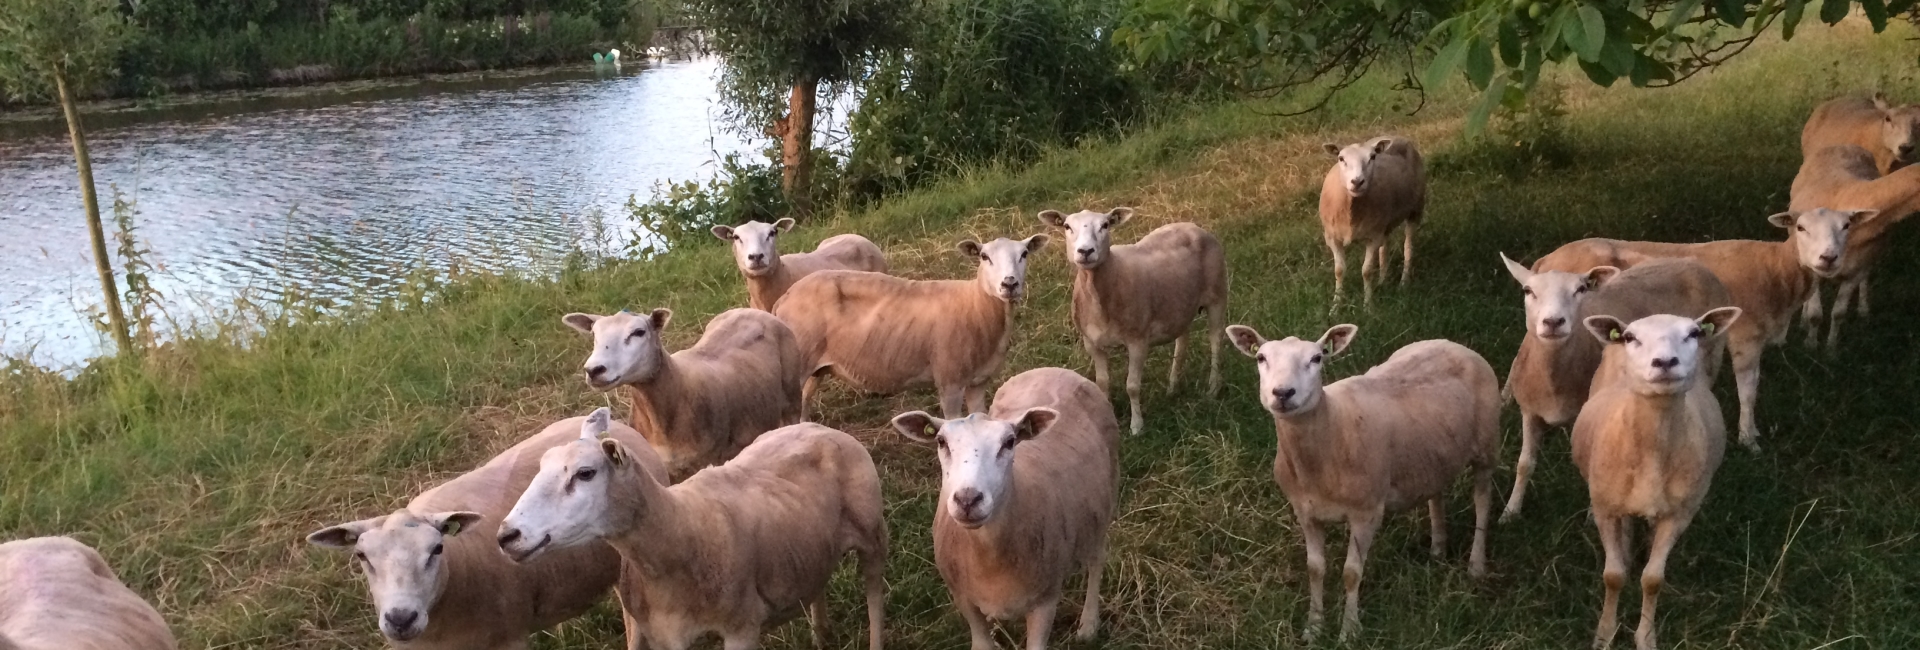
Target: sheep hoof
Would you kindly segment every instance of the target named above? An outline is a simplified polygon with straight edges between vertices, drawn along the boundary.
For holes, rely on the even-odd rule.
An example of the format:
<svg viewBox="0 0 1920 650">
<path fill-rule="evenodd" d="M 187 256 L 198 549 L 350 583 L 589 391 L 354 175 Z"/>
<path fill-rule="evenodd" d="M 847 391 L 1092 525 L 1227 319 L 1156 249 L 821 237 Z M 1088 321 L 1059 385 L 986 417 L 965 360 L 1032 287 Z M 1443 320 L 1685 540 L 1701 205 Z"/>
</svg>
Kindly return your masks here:
<svg viewBox="0 0 1920 650">
<path fill-rule="evenodd" d="M 1740 444 L 1751 453 L 1760 453 L 1760 447 L 1757 442 L 1757 436 L 1743 436 L 1740 440 Z"/>
<path fill-rule="evenodd" d="M 1521 514 L 1520 509 L 1505 509 L 1497 522 L 1501 524 L 1507 524 L 1518 519 Z"/>
<path fill-rule="evenodd" d="M 1144 420 L 1139 418 L 1134 418 L 1131 423 L 1130 431 L 1132 436 L 1137 436 L 1142 434 L 1144 430 Z"/>
</svg>

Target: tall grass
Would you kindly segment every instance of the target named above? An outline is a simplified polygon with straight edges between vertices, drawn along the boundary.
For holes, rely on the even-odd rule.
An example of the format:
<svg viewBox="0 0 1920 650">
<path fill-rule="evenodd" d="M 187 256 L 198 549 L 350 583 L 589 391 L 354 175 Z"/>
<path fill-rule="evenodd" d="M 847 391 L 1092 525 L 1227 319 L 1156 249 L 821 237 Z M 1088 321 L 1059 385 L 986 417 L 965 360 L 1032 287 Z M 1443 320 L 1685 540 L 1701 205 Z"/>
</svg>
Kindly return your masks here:
<svg viewBox="0 0 1920 650">
<path fill-rule="evenodd" d="M 980 169 L 858 212 L 817 220 L 794 232 L 801 240 L 854 230 L 881 242 L 898 274 L 954 278 L 970 271 L 950 245 L 959 238 L 1033 233 L 1040 208 L 1136 205 L 1135 236 L 1164 221 L 1196 220 L 1228 242 L 1232 319 L 1271 335 L 1316 334 L 1338 320 L 1361 326 L 1356 348 L 1329 373 L 1354 375 L 1411 340 L 1445 337 L 1465 343 L 1505 369 L 1521 334 L 1519 294 L 1495 261 L 1497 250 L 1526 260 L 1587 235 L 1682 241 L 1778 237 L 1763 217 L 1786 206 L 1800 122 L 1815 103 L 1838 92 L 1879 87 L 1901 97 L 1919 94 L 1903 32 L 1876 38 L 1852 24 L 1759 49 L 1724 69 L 1667 91 L 1570 87 L 1563 167 L 1498 165 L 1484 147 L 1457 141 L 1465 101 L 1450 93 L 1417 116 L 1399 115 L 1387 81 L 1370 81 L 1310 119 L 1264 118 L 1261 103 L 1215 107 L 1119 138 L 1051 152 L 1027 170 Z M 0 537 L 69 533 L 100 547 L 123 577 L 158 606 L 189 648 L 369 648 L 379 644 L 363 591 L 341 557 L 305 547 L 299 537 L 316 527 L 395 509 L 412 492 L 470 466 L 549 421 L 610 402 L 573 376 L 584 344 L 555 321 L 565 311 L 671 306 L 690 324 L 745 302 L 725 246 L 687 246 L 643 263 L 576 264 L 553 279 L 465 276 L 347 319 L 265 319 L 257 336 L 212 336 L 176 342 L 133 365 L 98 364 L 70 381 L 15 364 L 0 382 Z M 1786 347 L 1768 353 L 1760 409 L 1766 452 L 1731 451 L 1700 516 L 1674 553 L 1661 615 L 1664 638 L 1675 648 L 1910 648 L 1920 644 L 1920 537 L 1914 407 L 1920 358 L 1903 298 L 1920 293 L 1920 258 L 1890 255 L 1877 278 L 1878 312 L 1855 325 L 1835 358 Z M 1293 648 L 1304 623 L 1303 551 L 1284 500 L 1271 482 L 1272 424 L 1254 400 L 1252 362 L 1228 352 L 1223 397 L 1167 396 L 1157 383 L 1147 392 L 1148 432 L 1123 442 L 1123 495 L 1110 558 L 1105 648 Z M 1361 648 L 1531 648 L 1584 646 L 1598 612 L 1600 554 L 1563 436 L 1549 437 L 1526 517 L 1492 531 L 1490 578 L 1476 584 L 1464 575 L 1465 533 L 1443 562 L 1427 559 L 1420 514 L 1394 515 L 1375 544 L 1363 594 Z M 1324 141 L 1353 141 L 1385 130 L 1416 136 L 1429 153 L 1434 189 L 1411 288 L 1382 290 L 1373 309 L 1327 315 L 1331 273 L 1313 215 Z M 933 403 L 929 392 L 881 399 L 828 390 L 822 418 L 870 443 L 882 469 L 895 551 L 889 571 L 890 644 L 901 648 L 959 648 L 966 635 L 931 564 L 929 526 L 939 473 L 933 457 L 886 430 L 889 415 Z M 1054 364 L 1085 370 L 1067 315 L 1069 271 L 1056 248 L 1035 261 L 1009 370 Z M 608 607 L 539 640 L 540 648 L 612 647 L 619 620 Z M 848 574 L 835 587 L 832 616 L 845 648 L 856 642 L 858 590 Z M 780 628 L 770 648 L 805 647 L 804 623 Z M 1471 522 L 1463 485 L 1451 508 L 1457 532 Z M 1911 227 L 1896 234 L 1895 251 L 1920 246 Z M 694 325 L 667 330 L 678 346 L 698 336 Z M 1506 456 L 1518 449 L 1510 415 Z M 1149 369 L 1164 372 L 1164 348 Z M 1073 623 L 1063 611 L 1056 638 Z"/>
</svg>

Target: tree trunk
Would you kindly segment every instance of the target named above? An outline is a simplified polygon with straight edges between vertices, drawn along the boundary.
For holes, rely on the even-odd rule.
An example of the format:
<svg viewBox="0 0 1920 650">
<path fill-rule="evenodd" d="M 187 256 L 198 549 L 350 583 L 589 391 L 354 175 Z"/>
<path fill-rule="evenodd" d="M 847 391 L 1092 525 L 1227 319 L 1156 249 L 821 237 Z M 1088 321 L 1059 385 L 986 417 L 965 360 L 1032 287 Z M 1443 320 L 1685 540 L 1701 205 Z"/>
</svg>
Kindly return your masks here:
<svg viewBox="0 0 1920 650">
<path fill-rule="evenodd" d="M 818 80 L 812 77 L 803 77 L 792 89 L 787 120 L 783 134 L 783 189 L 794 216 L 803 218 L 810 213 L 811 148 Z"/>
<path fill-rule="evenodd" d="M 74 151 L 82 196 L 96 268 L 104 295 L 106 309 L 119 354 L 132 354 L 136 352 L 131 340 L 129 327 L 121 307 L 115 277 L 106 246 L 89 153 L 75 100 L 65 78 L 64 70 L 56 69 L 54 76 L 59 97 L 68 127 Z"/>
</svg>

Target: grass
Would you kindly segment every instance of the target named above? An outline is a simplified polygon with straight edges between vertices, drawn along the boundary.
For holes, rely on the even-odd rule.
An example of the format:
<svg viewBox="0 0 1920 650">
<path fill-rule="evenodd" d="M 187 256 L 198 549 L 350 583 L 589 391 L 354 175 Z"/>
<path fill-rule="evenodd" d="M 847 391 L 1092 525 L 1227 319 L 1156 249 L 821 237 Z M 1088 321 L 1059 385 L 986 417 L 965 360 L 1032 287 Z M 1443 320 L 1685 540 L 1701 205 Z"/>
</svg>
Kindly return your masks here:
<svg viewBox="0 0 1920 650">
<path fill-rule="evenodd" d="M 1465 99 L 1450 94 L 1415 117 L 1398 114 L 1384 82 L 1360 89 L 1309 119 L 1263 118 L 1252 104 L 1212 107 L 1123 138 L 1053 153 L 1026 171 L 986 169 L 795 232 L 806 239 L 855 230 L 881 242 L 899 274 L 947 278 L 970 272 L 951 244 L 964 237 L 1037 233 L 1040 208 L 1138 206 L 1136 235 L 1163 221 L 1195 220 L 1223 237 L 1234 280 L 1230 319 L 1275 336 L 1317 334 L 1338 321 L 1361 326 L 1356 348 L 1329 373 L 1354 375 L 1412 340 L 1446 337 L 1467 344 L 1504 371 L 1519 341 L 1520 299 L 1494 253 L 1529 259 L 1588 235 L 1682 241 L 1778 237 L 1763 217 L 1784 207 L 1798 158 L 1797 129 L 1814 103 L 1841 92 L 1880 87 L 1897 96 L 1918 97 L 1907 28 L 1878 38 L 1851 24 L 1758 49 L 1726 68 L 1667 91 L 1571 87 L 1565 168 L 1529 171 L 1500 163 L 1502 143 L 1467 144 L 1457 138 Z M 575 377 L 583 343 L 556 321 L 565 311 L 671 306 L 688 325 L 745 302 L 727 251 L 716 243 L 637 263 L 579 266 L 548 280 L 468 276 L 348 318 L 274 319 L 247 341 L 218 333 L 173 345 L 136 367 L 101 364 L 70 380 L 16 367 L 0 381 L 0 538 L 69 533 L 99 547 L 127 582 L 157 605 L 188 648 L 378 648 L 364 590 L 342 556 L 307 547 L 300 537 L 322 526 L 386 511 L 553 420 L 609 402 Z M 1914 438 L 1920 357 L 1902 298 L 1920 291 L 1920 257 L 1892 255 L 1874 284 L 1879 312 L 1855 323 L 1836 357 L 1786 347 L 1769 352 L 1760 408 L 1764 453 L 1731 449 L 1702 513 L 1675 551 L 1660 614 L 1668 648 L 1907 648 L 1920 646 L 1920 555 Z M 1122 503 L 1111 552 L 1103 647 L 1296 647 L 1305 612 L 1304 555 L 1285 501 L 1271 481 L 1272 423 L 1253 398 L 1252 362 L 1227 351 L 1223 396 L 1176 395 L 1150 383 L 1147 434 L 1124 441 Z M 1563 434 L 1547 442 L 1525 518 L 1492 530 L 1489 579 L 1469 581 L 1463 564 L 1471 517 L 1464 484 L 1452 502 L 1453 550 L 1443 562 L 1426 558 L 1422 513 L 1392 515 L 1373 551 L 1363 592 L 1361 648 L 1525 648 L 1585 645 L 1598 612 L 1600 552 Z M 1324 141 L 1351 141 L 1388 129 L 1418 137 L 1432 165 L 1432 198 L 1411 288 L 1385 287 L 1373 309 L 1326 314 L 1332 279 L 1313 215 Z M 933 456 L 884 429 L 892 413 L 934 405 L 930 392 L 876 399 L 829 391 L 823 420 L 870 443 L 883 474 L 895 551 L 889 571 L 889 640 L 895 648 L 961 648 L 967 636 L 930 561 L 929 522 L 939 474 Z M 1057 247 L 1035 262 L 1008 373 L 1049 364 L 1086 370 L 1067 317 L 1069 274 Z M 615 647 L 620 627 L 610 605 L 538 639 L 540 649 Z M 843 648 L 861 638 L 856 587 L 843 571 L 831 609 Z M 806 647 L 804 622 L 776 629 L 770 648 Z M 1516 454 L 1518 429 L 1509 413 L 1504 457 Z M 1054 636 L 1066 643 L 1073 608 L 1064 606 Z M 1912 228 L 1897 234 L 1896 251 L 1920 246 Z M 682 324 L 667 335 L 684 346 L 698 330 Z M 1159 349 L 1148 369 L 1164 378 L 1167 350 Z"/>
</svg>

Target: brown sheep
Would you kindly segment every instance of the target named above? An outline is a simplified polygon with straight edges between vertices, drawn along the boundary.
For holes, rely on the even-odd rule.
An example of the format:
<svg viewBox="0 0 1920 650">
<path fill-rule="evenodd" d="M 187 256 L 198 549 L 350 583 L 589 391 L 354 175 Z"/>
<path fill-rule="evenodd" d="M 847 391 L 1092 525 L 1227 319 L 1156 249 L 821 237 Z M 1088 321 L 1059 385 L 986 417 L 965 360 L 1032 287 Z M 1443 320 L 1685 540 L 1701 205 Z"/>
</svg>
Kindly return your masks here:
<svg viewBox="0 0 1920 650">
<path fill-rule="evenodd" d="M 1920 171 L 1909 166 L 1882 177 L 1876 169 L 1871 155 L 1856 145 L 1823 148 L 1809 156 L 1796 175 L 1791 191 L 1790 210 L 1806 211 L 1818 208 L 1877 211 L 1879 216 L 1861 223 L 1850 233 L 1839 271 L 1832 277 L 1837 284 L 1834 307 L 1829 314 L 1827 348 L 1836 349 L 1841 324 L 1856 302 L 1861 315 L 1869 313 L 1868 286 L 1872 268 L 1886 252 L 1891 228 L 1920 209 Z M 1802 320 L 1807 333 L 1805 343 L 1810 348 L 1817 345 L 1819 327 L 1824 306 L 1817 282 L 1802 309 Z"/>
<path fill-rule="evenodd" d="M 1872 98 L 1858 96 L 1835 98 L 1816 107 L 1803 129 L 1801 140 L 1803 157 L 1810 158 L 1829 147 L 1851 145 L 1861 147 L 1873 156 L 1878 174 L 1887 174 L 1914 162 L 1914 146 L 1920 143 L 1920 105 L 1891 106 L 1882 95 L 1876 93 Z"/>
<path fill-rule="evenodd" d="M 1409 280 L 1413 256 L 1412 240 L 1425 212 L 1427 189 L 1423 158 L 1412 140 L 1395 136 L 1384 136 L 1343 147 L 1330 143 L 1323 145 L 1326 152 L 1338 161 L 1324 176 L 1319 208 L 1324 240 L 1333 257 L 1336 306 L 1343 292 L 1345 248 L 1357 241 L 1364 246 L 1362 277 L 1365 293 L 1364 302 L 1370 305 L 1373 286 L 1386 275 L 1386 242 L 1393 229 L 1404 225 L 1402 286 Z"/>
<path fill-rule="evenodd" d="M 176 642 L 163 619 L 154 608 L 122 583 L 96 550 L 68 537 L 42 537 L 0 543 L 0 648 L 11 650 L 175 650 Z"/>
<path fill-rule="evenodd" d="M 772 224 L 752 220 L 738 226 L 714 226 L 711 231 L 716 237 L 730 242 L 737 266 L 747 283 L 750 308 L 769 311 L 791 285 L 807 275 L 824 270 L 852 270 L 885 273 L 889 270 L 884 254 L 873 242 L 857 234 L 836 235 L 823 240 L 812 252 L 780 254 L 777 247 L 777 236 L 794 228 L 795 220 L 784 217 Z"/>
</svg>

